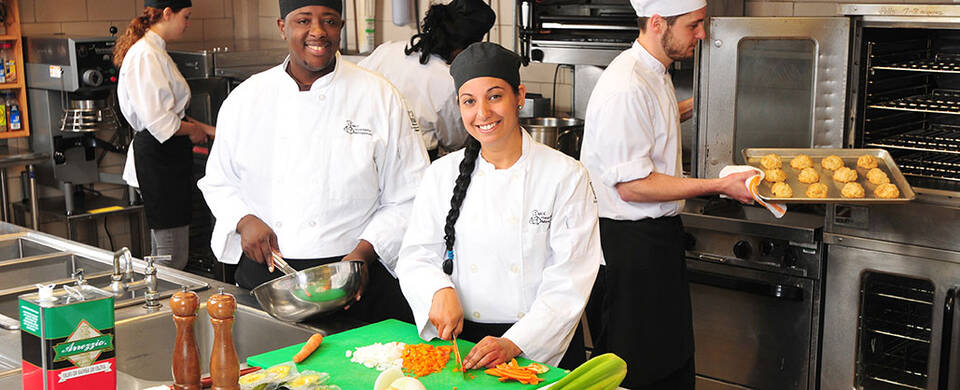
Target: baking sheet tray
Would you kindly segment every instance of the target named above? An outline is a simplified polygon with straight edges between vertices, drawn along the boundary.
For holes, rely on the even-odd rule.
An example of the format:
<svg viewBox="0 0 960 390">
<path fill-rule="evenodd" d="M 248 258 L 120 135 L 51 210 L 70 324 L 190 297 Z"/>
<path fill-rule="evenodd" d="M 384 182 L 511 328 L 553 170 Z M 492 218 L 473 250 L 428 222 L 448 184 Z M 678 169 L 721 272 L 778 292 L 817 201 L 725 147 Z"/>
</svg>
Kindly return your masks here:
<svg viewBox="0 0 960 390">
<path fill-rule="evenodd" d="M 793 190 L 794 198 L 775 198 L 771 191 L 772 183 L 764 181 L 759 185 L 758 191 L 762 199 L 780 203 L 857 203 L 878 204 L 903 203 L 915 199 L 916 195 L 888 152 L 883 149 L 836 149 L 814 148 L 749 148 L 742 151 L 744 159 L 748 165 L 763 169 L 760 163 L 763 156 L 773 153 L 779 155 L 784 163 L 782 168 L 787 174 L 787 182 Z M 833 180 L 833 171 L 824 169 L 820 164 L 822 159 L 832 155 L 839 156 L 844 162 L 844 166 L 856 170 L 858 175 L 857 181 L 865 190 L 865 198 L 845 198 L 841 196 L 841 190 L 844 184 Z M 884 171 L 900 191 L 900 197 L 893 199 L 877 198 L 873 192 L 877 185 L 872 184 L 866 177 L 867 170 L 857 166 L 857 159 L 864 154 L 874 156 L 878 161 L 878 168 Z M 790 160 L 801 154 L 807 154 L 814 162 L 813 168 L 820 174 L 820 182 L 829 187 L 828 198 L 810 198 L 805 196 L 808 185 L 798 181 L 799 170 L 793 169 L 790 165 Z"/>
</svg>

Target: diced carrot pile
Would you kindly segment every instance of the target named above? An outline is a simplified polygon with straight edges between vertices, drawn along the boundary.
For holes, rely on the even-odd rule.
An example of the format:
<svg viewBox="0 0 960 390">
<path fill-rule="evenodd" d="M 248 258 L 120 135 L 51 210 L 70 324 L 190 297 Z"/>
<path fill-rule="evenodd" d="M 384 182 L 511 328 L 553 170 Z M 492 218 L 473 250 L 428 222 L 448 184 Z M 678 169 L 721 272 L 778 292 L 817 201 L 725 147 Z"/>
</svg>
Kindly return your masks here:
<svg viewBox="0 0 960 390">
<path fill-rule="evenodd" d="M 417 377 L 421 377 L 432 373 L 439 372 L 448 362 L 452 350 L 452 346 L 441 346 L 437 347 L 427 344 L 407 344 L 404 348 L 402 355 L 403 361 L 403 369 L 406 373 L 411 374 Z"/>
<path fill-rule="evenodd" d="M 515 358 L 508 363 L 502 363 L 493 368 L 483 371 L 487 374 L 499 377 L 499 382 L 505 382 L 509 380 L 515 380 L 523 384 L 538 384 L 545 379 L 537 378 L 537 372 L 531 368 L 519 366 Z"/>
</svg>

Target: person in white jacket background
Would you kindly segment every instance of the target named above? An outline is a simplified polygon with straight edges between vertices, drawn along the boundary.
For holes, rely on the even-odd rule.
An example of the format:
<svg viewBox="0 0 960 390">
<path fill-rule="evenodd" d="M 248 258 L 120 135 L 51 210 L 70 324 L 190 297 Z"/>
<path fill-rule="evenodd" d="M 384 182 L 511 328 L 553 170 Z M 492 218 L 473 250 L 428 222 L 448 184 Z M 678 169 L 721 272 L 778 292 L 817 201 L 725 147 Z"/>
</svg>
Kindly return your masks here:
<svg viewBox="0 0 960 390">
<path fill-rule="evenodd" d="M 432 160 L 441 155 L 463 148 L 467 135 L 463 127 L 456 97 L 453 80 L 449 73 L 449 65 L 461 51 L 472 43 L 481 41 L 495 22 L 496 14 L 484 0 L 454 0 L 448 4 L 432 4 L 424 18 L 422 32 L 411 37 L 409 43 L 401 41 L 388 42 L 379 46 L 368 56 L 359 62 L 359 66 L 381 73 L 401 92 L 410 108 L 416 115 L 425 145 Z"/>
<path fill-rule="evenodd" d="M 299 270 L 340 260 L 363 260 L 370 279 L 360 301 L 349 308 L 350 315 L 368 323 L 390 318 L 413 320 L 402 294 L 392 273 L 412 203 L 428 160 L 415 123 L 395 88 L 378 75 L 341 59 L 338 51 L 342 22 L 340 0 L 280 0 L 281 19 L 277 21 L 282 35 L 289 45 L 290 54 L 282 64 L 249 78 L 230 94 L 218 113 L 218 131 L 200 187 L 216 219 L 211 245 L 220 262 L 239 265 L 235 273 L 238 285 L 248 290 L 282 275 L 272 265 L 273 254 L 284 256 L 292 267 Z"/>
<path fill-rule="evenodd" d="M 578 323 L 602 259 L 596 203 L 585 168 L 576 160 L 534 141 L 518 124 L 518 111 L 522 106 L 525 89 L 519 78 L 520 57 L 496 44 L 481 42 L 469 46 L 454 61 L 450 68 L 459 94 L 458 99 L 465 129 L 470 133 L 466 148 L 438 159 L 427 169 L 413 208 L 397 267 L 401 287 L 412 309 L 422 339 L 461 337 L 478 343 L 463 360 L 465 368 L 491 367 L 519 355 L 570 369 L 585 361 L 583 338 Z M 449 203 L 449 210 L 436 206 Z"/>
<path fill-rule="evenodd" d="M 115 45 L 113 61 L 119 68 L 117 95 L 122 114 L 135 131 L 134 140 L 129 147 L 123 177 L 127 184 L 140 189 L 151 236 L 151 255 L 171 255 L 171 261 L 160 261 L 164 265 L 183 270 L 188 261 L 189 239 L 189 226 L 191 219 L 193 183 L 192 167 L 193 163 L 192 147 L 194 143 L 202 143 L 215 134 L 215 128 L 185 116 L 185 109 L 191 98 L 189 87 L 165 49 L 167 42 L 181 38 L 188 27 L 192 5 L 190 0 L 145 0 L 143 14 L 132 20 Z"/>
</svg>

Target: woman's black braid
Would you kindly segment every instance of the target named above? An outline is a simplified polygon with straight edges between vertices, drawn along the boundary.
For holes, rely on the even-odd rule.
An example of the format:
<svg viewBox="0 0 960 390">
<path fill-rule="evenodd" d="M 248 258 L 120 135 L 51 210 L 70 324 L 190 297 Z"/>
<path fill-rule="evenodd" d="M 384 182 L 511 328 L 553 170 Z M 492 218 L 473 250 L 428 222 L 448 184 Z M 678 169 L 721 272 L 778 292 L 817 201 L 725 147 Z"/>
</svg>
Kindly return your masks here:
<svg viewBox="0 0 960 390">
<path fill-rule="evenodd" d="M 463 159 L 460 164 L 459 168 L 459 172 L 450 202 L 451 207 L 446 218 L 446 223 L 444 227 L 444 239 L 446 250 L 448 254 L 443 263 L 443 269 L 446 274 L 451 275 L 453 270 L 452 253 L 456 234 L 454 226 L 459 217 L 462 204 L 471 181 L 472 176 L 481 147 L 480 142 L 471 136 L 468 136 L 468 140 L 466 145 Z"/>
</svg>

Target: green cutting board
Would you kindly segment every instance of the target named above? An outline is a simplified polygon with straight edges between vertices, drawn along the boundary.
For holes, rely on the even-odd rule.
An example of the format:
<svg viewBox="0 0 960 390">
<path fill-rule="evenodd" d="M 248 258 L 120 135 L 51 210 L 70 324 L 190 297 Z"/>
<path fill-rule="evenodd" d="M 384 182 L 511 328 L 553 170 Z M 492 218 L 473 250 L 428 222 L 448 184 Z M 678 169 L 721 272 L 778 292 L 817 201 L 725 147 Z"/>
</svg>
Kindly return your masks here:
<svg viewBox="0 0 960 390">
<path fill-rule="evenodd" d="M 325 337 L 317 350 L 303 362 L 297 365 L 299 370 L 312 370 L 329 373 L 331 377 L 328 382 L 339 386 L 344 390 L 372 390 L 376 379 L 380 372 L 373 368 L 368 368 L 358 363 L 351 362 L 345 355 L 345 351 L 375 343 L 385 343 L 395 341 L 410 344 L 424 343 L 413 324 L 391 319 Z M 515 381 L 499 382 L 497 377 L 486 374 L 480 369 L 467 371 L 475 377 L 466 381 L 460 372 L 451 372 L 457 365 L 453 353 L 444 370 L 419 378 L 428 390 L 451 390 L 455 387 L 459 390 L 482 389 L 536 389 L 559 380 L 568 373 L 564 370 L 553 367 L 547 372 L 539 376 L 546 380 L 537 385 L 524 385 Z M 303 345 L 302 343 L 247 358 L 247 366 L 268 367 L 290 361 Z M 464 358 L 475 344 L 464 340 L 457 340 L 461 354 Z M 437 339 L 428 343 L 435 346 L 450 345 L 450 342 Z M 528 359 L 517 358 L 521 366 L 531 363 Z"/>
</svg>

